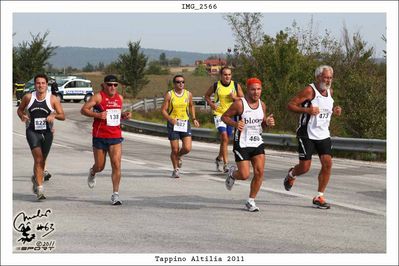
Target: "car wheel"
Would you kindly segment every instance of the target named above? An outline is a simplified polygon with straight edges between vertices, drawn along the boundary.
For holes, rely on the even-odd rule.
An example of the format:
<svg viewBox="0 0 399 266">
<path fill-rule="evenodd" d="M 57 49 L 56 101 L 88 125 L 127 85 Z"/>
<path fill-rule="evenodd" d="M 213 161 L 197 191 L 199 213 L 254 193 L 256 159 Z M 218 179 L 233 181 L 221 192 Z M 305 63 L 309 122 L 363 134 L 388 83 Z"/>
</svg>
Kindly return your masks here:
<svg viewBox="0 0 399 266">
<path fill-rule="evenodd" d="M 86 102 L 90 100 L 90 98 L 94 95 L 90 94 L 86 94 L 84 98 L 84 102 Z"/>
</svg>

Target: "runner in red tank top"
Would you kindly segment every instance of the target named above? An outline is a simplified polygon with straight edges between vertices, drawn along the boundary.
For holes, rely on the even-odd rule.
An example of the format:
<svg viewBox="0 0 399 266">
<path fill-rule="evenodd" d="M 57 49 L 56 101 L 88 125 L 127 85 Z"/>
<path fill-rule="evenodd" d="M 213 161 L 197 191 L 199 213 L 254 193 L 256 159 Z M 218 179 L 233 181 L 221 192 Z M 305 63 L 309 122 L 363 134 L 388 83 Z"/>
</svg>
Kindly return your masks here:
<svg viewBox="0 0 399 266">
<path fill-rule="evenodd" d="M 81 109 L 81 113 L 86 116 L 94 118 L 92 136 L 93 134 L 93 143 L 94 165 L 90 168 L 88 178 L 88 186 L 93 189 L 96 183 L 95 174 L 101 172 L 105 166 L 107 151 L 111 161 L 112 173 L 113 193 L 111 197 L 111 202 L 114 206 L 123 204 L 119 197 L 119 187 L 121 176 L 121 158 L 122 148 L 121 144 L 123 140 L 121 134 L 120 119 L 131 119 L 131 112 L 122 112 L 123 97 L 117 93 L 117 89 L 118 83 L 117 78 L 113 75 L 109 75 L 104 78 L 104 83 L 102 84 L 103 90 L 97 93 L 86 102 Z"/>
<path fill-rule="evenodd" d="M 94 118 L 93 127 L 92 133 L 93 137 L 100 138 L 121 138 L 120 115 L 122 107 L 122 100 L 120 96 L 117 92 L 111 97 L 107 95 L 104 91 L 100 91 L 100 96 L 101 94 L 102 101 L 94 107 L 94 111 L 101 112 L 107 111 L 108 115 L 107 119 Z"/>
</svg>

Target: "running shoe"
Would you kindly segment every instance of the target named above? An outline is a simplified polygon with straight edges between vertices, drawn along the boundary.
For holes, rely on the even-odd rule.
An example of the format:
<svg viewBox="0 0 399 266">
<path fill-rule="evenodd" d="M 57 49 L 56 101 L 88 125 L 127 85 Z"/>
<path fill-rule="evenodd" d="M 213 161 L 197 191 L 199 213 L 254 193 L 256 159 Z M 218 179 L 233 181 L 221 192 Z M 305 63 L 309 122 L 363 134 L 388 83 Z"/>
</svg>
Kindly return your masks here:
<svg viewBox="0 0 399 266">
<path fill-rule="evenodd" d="M 222 171 L 220 169 L 220 167 L 223 161 L 220 159 L 218 158 L 220 157 L 216 157 L 215 161 L 216 167 L 216 171 L 220 171 L 218 172 Z"/>
<path fill-rule="evenodd" d="M 315 208 L 326 209 L 330 209 L 331 205 L 326 202 L 324 197 L 322 196 L 317 196 L 313 198 L 313 207 Z"/>
<path fill-rule="evenodd" d="M 44 196 L 43 186 L 37 186 L 37 194 L 36 192 L 37 198 L 38 200 L 42 200 L 46 199 L 45 194 Z"/>
<path fill-rule="evenodd" d="M 44 181 L 48 181 L 51 177 L 52 176 L 46 169 L 44 172 Z"/>
<path fill-rule="evenodd" d="M 236 170 L 236 166 L 234 164 L 232 167 L 231 165 L 228 171 L 228 174 L 226 179 L 225 182 L 226 189 L 230 191 L 232 188 L 235 182 L 235 180 L 233 176 L 233 172 Z"/>
<path fill-rule="evenodd" d="M 224 164 L 223 167 L 223 171 L 224 173 L 228 173 L 229 169 L 228 164 Z"/>
<path fill-rule="evenodd" d="M 178 168 L 174 170 L 173 169 L 172 176 L 170 177 L 175 178 L 179 178 L 180 176 L 180 172 Z"/>
<path fill-rule="evenodd" d="M 96 183 L 95 176 L 96 175 L 92 174 L 92 170 L 94 169 L 90 168 L 87 181 L 89 188 L 92 188 L 90 189 L 94 188 L 94 187 Z"/>
<path fill-rule="evenodd" d="M 249 202 L 251 201 L 247 201 L 245 205 L 248 211 L 253 212 L 258 212 L 259 210 L 260 209 L 256 206 L 255 201 Z"/>
<path fill-rule="evenodd" d="M 178 161 L 178 168 L 181 168 L 182 166 L 182 160 L 179 156 Z"/>
<path fill-rule="evenodd" d="M 111 201 L 112 205 L 122 205 L 122 201 L 121 201 L 118 193 L 113 193 L 111 197 Z"/>
<path fill-rule="evenodd" d="M 34 175 L 32 175 L 31 178 L 32 186 L 32 190 L 34 194 L 37 194 L 37 184 L 36 179 Z"/>
<path fill-rule="evenodd" d="M 290 191 L 294 183 L 296 178 L 291 177 L 289 174 L 293 169 L 293 168 L 294 167 L 290 168 L 284 180 L 284 186 L 286 191 Z"/>
</svg>

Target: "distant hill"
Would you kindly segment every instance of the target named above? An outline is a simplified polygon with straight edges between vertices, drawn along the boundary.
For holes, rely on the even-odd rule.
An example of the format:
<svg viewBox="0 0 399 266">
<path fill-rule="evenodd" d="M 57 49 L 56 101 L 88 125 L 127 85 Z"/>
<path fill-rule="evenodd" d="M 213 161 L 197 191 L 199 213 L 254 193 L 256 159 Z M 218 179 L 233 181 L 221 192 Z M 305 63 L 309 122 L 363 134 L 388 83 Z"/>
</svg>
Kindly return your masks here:
<svg viewBox="0 0 399 266">
<path fill-rule="evenodd" d="M 129 49 L 125 48 L 97 48 L 75 47 L 60 47 L 55 50 L 55 54 L 49 59 L 49 63 L 54 66 L 52 67 L 61 68 L 70 66 L 76 68 L 83 68 L 89 63 L 96 66 L 100 61 L 106 65 L 114 61 L 116 61 L 120 54 L 127 53 Z M 161 53 L 165 53 L 166 58 L 171 58 L 176 57 L 181 59 L 182 65 L 193 65 L 196 60 L 203 60 L 216 54 L 175 51 L 156 49 L 141 48 L 142 52 L 149 58 L 149 61 L 158 60 Z"/>
</svg>

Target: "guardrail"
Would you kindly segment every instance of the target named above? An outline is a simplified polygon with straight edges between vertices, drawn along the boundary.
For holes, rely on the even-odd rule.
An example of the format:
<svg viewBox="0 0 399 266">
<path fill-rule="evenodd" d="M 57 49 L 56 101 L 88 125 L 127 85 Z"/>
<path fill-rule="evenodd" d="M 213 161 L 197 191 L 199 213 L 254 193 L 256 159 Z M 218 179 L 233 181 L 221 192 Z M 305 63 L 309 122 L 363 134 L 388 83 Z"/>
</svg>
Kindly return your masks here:
<svg viewBox="0 0 399 266">
<path fill-rule="evenodd" d="M 161 107 L 164 100 L 164 98 L 154 98 L 150 99 L 144 99 L 136 103 L 131 105 L 129 109 L 134 110 L 142 109 L 146 112 L 152 109 L 156 109 Z M 202 107 L 206 109 L 209 108 L 209 107 L 204 97 L 193 97 L 193 102 L 196 107 Z M 210 98 L 213 99 L 213 97 Z"/>
<path fill-rule="evenodd" d="M 372 139 L 344 138 L 338 137 L 332 137 L 332 149 L 344 151 L 365 152 L 371 152 L 382 153 L 386 152 L 386 140 Z M 295 135 L 263 133 L 262 135 L 264 143 L 268 145 L 272 145 L 290 147 L 297 147 L 297 140 Z M 124 126 L 147 131 L 167 134 L 166 124 L 160 124 L 136 120 L 125 120 L 121 122 Z M 199 128 L 192 128 L 192 133 L 193 137 L 196 137 L 215 140 L 217 136 L 216 130 Z"/>
</svg>

